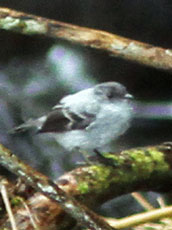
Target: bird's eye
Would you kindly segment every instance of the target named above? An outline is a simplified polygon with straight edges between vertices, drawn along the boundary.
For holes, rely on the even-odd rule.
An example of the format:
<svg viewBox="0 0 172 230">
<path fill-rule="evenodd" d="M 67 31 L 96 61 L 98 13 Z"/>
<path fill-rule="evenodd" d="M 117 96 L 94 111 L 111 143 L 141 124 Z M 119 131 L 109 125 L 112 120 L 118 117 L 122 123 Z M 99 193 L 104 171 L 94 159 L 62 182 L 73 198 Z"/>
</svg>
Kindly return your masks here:
<svg viewBox="0 0 172 230">
<path fill-rule="evenodd" d="M 107 99 L 112 99 L 114 97 L 114 93 L 112 92 L 108 92 L 107 97 L 109 98 Z"/>
</svg>

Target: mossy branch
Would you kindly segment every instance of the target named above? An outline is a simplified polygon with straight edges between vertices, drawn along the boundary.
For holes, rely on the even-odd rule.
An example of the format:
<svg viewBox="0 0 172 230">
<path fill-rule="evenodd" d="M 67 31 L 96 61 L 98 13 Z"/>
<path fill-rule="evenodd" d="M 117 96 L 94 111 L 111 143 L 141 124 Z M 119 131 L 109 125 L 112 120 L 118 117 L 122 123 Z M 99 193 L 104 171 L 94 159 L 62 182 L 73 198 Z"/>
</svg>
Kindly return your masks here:
<svg viewBox="0 0 172 230">
<path fill-rule="evenodd" d="M 165 49 L 141 42 L 140 42 L 123 37 L 103 31 L 78 26 L 58 21 L 48 19 L 41 17 L 36 16 L 22 12 L 0 7 L 0 28 L 2 29 L 9 30 L 28 35 L 43 35 L 48 37 L 59 38 L 63 39 L 86 46 L 102 50 L 108 52 L 110 55 L 132 61 L 155 68 L 170 71 L 172 71 L 172 49 Z"/>
<path fill-rule="evenodd" d="M 109 154 L 108 153 L 104 154 L 104 158 L 111 160 L 111 166 L 108 166 L 101 164 L 78 168 L 62 176 L 57 183 L 57 192 L 54 186 L 56 185 L 48 180 L 48 179 L 20 161 L 3 146 L 0 147 L 0 164 L 19 176 L 23 179 L 25 183 L 28 183 L 38 191 L 51 198 L 51 200 L 47 199 L 43 195 L 38 194 L 31 198 L 28 202 L 32 207 L 38 218 L 38 225 L 42 226 L 42 229 L 46 229 L 47 226 L 55 227 L 57 223 L 63 230 L 64 224 L 64 219 L 67 219 L 68 227 L 74 224 L 73 219 L 66 215 L 63 210 L 70 214 L 64 205 L 63 202 L 66 202 L 66 197 L 60 189 L 60 198 L 54 200 L 60 188 L 71 196 L 73 196 L 79 201 L 81 201 L 91 208 L 101 204 L 109 199 L 134 191 L 138 190 L 151 191 L 149 190 L 160 191 L 170 191 L 172 188 L 172 172 L 171 168 L 172 164 L 172 143 L 165 143 L 160 145 L 141 148 L 137 148 L 123 151 L 117 155 Z M 91 215 L 96 222 L 100 223 L 103 220 L 91 212 Z M 20 216 L 16 213 L 19 223 L 23 224 L 23 216 Z M 43 215 L 42 210 L 46 209 L 47 210 Z M 3 226 L 7 226 L 3 219 Z M 87 209 L 82 207 L 86 212 L 88 216 Z M 74 206 L 78 208 L 78 203 Z M 65 204 L 69 205 L 69 201 Z M 59 218 L 62 216 L 67 218 Z M 40 224 L 44 223 L 44 227 Z"/>
<path fill-rule="evenodd" d="M 76 190 L 79 191 L 77 197 L 82 200 L 84 195 L 85 202 L 89 205 L 89 200 L 91 205 L 99 204 L 103 202 L 118 196 L 138 190 L 147 191 L 170 191 L 172 188 L 172 172 L 171 168 L 172 164 L 172 144 L 170 142 L 155 146 L 151 146 L 140 148 L 136 148 L 123 151 L 121 153 L 113 154 L 105 153 L 104 157 L 110 162 L 111 166 L 104 165 L 102 164 L 81 168 L 76 169 L 70 172 L 59 179 L 59 183 L 62 181 L 65 185 L 73 181 L 73 184 L 76 184 Z M 86 199 L 85 195 L 92 198 Z"/>
<path fill-rule="evenodd" d="M 60 205 L 67 213 L 77 221 L 78 225 L 79 225 L 85 228 L 83 229 L 102 230 L 111 230 L 112 228 L 100 217 L 86 207 L 82 205 L 72 197 L 68 195 L 56 184 L 45 176 L 40 173 L 36 172 L 36 170 L 25 164 L 21 161 L 13 154 L 7 149 L 4 146 L 0 145 L 0 164 L 5 167 L 13 173 L 20 177 L 20 178 L 28 184 L 32 186 L 35 190 L 39 191 L 47 197 L 52 200 L 56 203 Z"/>
</svg>

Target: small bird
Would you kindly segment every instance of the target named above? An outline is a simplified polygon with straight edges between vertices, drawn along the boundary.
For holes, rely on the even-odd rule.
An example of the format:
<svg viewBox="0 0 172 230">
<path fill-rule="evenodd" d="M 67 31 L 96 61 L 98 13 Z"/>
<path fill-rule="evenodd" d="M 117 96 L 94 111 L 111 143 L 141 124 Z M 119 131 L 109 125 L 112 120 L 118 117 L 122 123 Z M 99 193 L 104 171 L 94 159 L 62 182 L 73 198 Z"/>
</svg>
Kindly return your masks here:
<svg viewBox="0 0 172 230">
<path fill-rule="evenodd" d="M 127 92 L 126 88 L 121 84 L 116 82 L 107 82 L 105 83 L 97 84 L 95 86 L 64 97 L 60 100 L 59 104 L 55 105 L 50 113 L 35 120 L 30 119 L 25 123 L 13 129 L 11 133 L 15 133 L 22 132 L 30 128 L 35 127 L 37 128 L 37 133 L 52 133 L 58 143 L 68 151 L 79 149 L 88 151 L 97 149 L 101 150 L 115 140 L 129 128 L 131 120 L 134 114 L 132 104 L 130 100 L 134 97 Z"/>
</svg>

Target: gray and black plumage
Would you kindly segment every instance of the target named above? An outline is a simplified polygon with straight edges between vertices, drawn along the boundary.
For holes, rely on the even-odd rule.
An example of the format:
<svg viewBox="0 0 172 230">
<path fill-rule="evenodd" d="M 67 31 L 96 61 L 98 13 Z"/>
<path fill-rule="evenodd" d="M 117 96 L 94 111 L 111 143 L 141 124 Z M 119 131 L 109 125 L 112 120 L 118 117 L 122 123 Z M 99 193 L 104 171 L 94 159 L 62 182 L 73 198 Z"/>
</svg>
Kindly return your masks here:
<svg viewBox="0 0 172 230">
<path fill-rule="evenodd" d="M 59 104 L 55 105 L 50 113 L 35 120 L 29 120 L 25 123 L 17 127 L 12 130 L 13 133 L 21 132 L 32 127 L 36 127 L 38 133 L 52 133 L 56 139 L 58 143 L 68 150 L 72 150 L 76 148 L 79 148 L 87 150 L 91 150 L 103 147 L 109 144 L 111 141 L 116 139 L 127 130 L 133 115 L 133 109 L 130 100 L 132 97 L 127 91 L 125 87 L 121 84 L 116 82 L 108 82 L 99 84 L 91 88 L 80 91 L 77 93 L 66 96 L 60 100 Z"/>
</svg>

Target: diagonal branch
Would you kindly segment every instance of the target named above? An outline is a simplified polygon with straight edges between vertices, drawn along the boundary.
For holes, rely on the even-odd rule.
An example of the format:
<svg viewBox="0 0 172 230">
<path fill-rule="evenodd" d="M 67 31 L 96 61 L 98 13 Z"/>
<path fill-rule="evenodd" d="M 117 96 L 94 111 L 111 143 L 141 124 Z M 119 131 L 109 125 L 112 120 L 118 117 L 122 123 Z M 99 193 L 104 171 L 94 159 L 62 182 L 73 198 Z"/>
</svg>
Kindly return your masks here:
<svg viewBox="0 0 172 230">
<path fill-rule="evenodd" d="M 39 191 L 52 200 L 58 204 L 69 214 L 74 218 L 76 219 L 79 225 L 86 228 L 86 229 L 99 230 L 112 230 L 112 228 L 100 217 L 86 207 L 82 205 L 73 198 L 68 195 L 57 185 L 53 182 L 51 181 L 45 176 L 35 171 L 34 169 L 20 161 L 20 160 L 7 149 L 1 145 L 0 146 L 0 164 L 2 165 L 17 175 L 24 181 L 28 184 L 30 185 L 38 191 Z"/>
<path fill-rule="evenodd" d="M 16 31 L 16 32 L 28 35 L 39 34 L 44 35 L 48 37 L 59 38 L 63 39 L 83 45 L 98 49 L 103 50 L 109 53 L 110 55 L 139 63 L 144 65 L 163 70 L 172 71 L 172 49 L 165 49 L 141 42 L 136 41 L 113 34 L 99 30 L 92 29 L 78 26 L 58 21 L 48 19 L 9 9 L 0 7 L 0 28 L 2 29 Z"/>
</svg>

